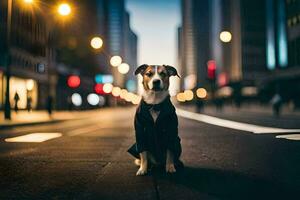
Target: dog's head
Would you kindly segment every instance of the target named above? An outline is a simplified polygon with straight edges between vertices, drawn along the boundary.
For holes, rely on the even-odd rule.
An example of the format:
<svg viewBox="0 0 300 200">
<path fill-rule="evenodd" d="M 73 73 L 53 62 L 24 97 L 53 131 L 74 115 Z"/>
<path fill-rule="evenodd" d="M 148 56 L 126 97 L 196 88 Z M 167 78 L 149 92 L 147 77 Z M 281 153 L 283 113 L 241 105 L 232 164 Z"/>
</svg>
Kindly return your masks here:
<svg viewBox="0 0 300 200">
<path fill-rule="evenodd" d="M 150 90 L 158 92 L 159 91 L 167 91 L 169 87 L 169 78 L 172 76 L 179 76 L 176 69 L 174 67 L 166 65 L 149 65 L 145 64 L 138 67 L 135 72 L 135 75 L 141 74 L 143 78 L 143 86 L 146 92 Z"/>
</svg>

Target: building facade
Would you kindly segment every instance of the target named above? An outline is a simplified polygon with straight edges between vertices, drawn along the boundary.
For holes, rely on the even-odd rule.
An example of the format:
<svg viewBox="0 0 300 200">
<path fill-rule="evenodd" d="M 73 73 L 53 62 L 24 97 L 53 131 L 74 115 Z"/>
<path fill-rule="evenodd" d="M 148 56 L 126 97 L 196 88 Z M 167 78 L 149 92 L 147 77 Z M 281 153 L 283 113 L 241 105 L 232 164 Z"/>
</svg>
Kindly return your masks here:
<svg viewBox="0 0 300 200">
<path fill-rule="evenodd" d="M 45 108 L 47 98 L 49 94 L 47 93 L 49 85 L 48 79 L 49 63 L 54 60 L 53 49 L 50 48 L 48 44 L 49 32 L 45 20 L 45 16 L 38 12 L 34 12 L 29 8 L 21 5 L 17 2 L 13 2 L 12 9 L 11 38 L 10 47 L 6 46 L 7 30 L 7 1 L 0 1 L 0 33 L 1 37 L 0 44 L 0 95 L 0 101 L 1 109 L 3 108 L 5 100 L 6 84 L 6 78 L 5 74 L 7 65 L 9 63 L 11 72 L 10 83 L 10 101 L 12 109 L 15 105 L 15 97 L 19 95 L 18 108 L 23 109 L 29 106 L 33 108 Z M 7 60 L 8 52 L 10 52 L 9 61 Z"/>
<path fill-rule="evenodd" d="M 97 7 L 98 9 L 98 13 L 103 13 L 102 15 L 98 15 L 99 24 L 99 28 L 104 39 L 104 50 L 106 53 L 106 59 L 109 60 L 113 56 L 120 56 L 124 63 L 130 64 L 130 69 L 129 74 L 136 67 L 137 63 L 137 37 L 130 27 L 130 17 L 129 13 L 125 10 L 125 0 L 100 0 Z M 127 80 L 132 79 L 131 75 L 123 75 L 118 72 L 117 68 L 113 68 L 108 65 L 109 70 L 114 77 L 114 84 L 121 87 L 126 87 Z"/>
</svg>

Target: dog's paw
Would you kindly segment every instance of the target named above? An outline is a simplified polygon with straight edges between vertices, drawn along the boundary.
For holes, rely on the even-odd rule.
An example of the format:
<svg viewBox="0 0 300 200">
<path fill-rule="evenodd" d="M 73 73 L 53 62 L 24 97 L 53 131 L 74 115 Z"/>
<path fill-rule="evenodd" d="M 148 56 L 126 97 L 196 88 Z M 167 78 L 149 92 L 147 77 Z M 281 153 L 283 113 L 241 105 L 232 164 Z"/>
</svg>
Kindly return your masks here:
<svg viewBox="0 0 300 200">
<path fill-rule="evenodd" d="M 171 164 L 166 164 L 166 172 L 169 173 L 175 173 L 176 171 L 175 167 L 173 163 L 169 163 Z"/>
<path fill-rule="evenodd" d="M 147 174 L 147 169 L 143 168 L 140 167 L 136 174 L 138 176 L 142 176 Z"/>
</svg>

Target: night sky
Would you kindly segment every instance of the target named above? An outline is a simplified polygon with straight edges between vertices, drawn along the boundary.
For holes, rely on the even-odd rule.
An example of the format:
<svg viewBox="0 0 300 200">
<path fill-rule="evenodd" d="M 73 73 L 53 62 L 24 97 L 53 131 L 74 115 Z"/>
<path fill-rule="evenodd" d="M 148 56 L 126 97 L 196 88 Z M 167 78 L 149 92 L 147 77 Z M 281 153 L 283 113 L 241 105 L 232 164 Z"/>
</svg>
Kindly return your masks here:
<svg viewBox="0 0 300 200">
<path fill-rule="evenodd" d="M 142 63 L 153 64 L 163 64 L 176 65 L 177 37 L 177 27 L 181 24 L 180 19 L 180 0 L 127 0 L 127 9 L 131 15 L 131 28 L 138 34 L 139 40 L 138 49 L 139 47 L 139 55 L 138 64 L 144 64 Z"/>
</svg>

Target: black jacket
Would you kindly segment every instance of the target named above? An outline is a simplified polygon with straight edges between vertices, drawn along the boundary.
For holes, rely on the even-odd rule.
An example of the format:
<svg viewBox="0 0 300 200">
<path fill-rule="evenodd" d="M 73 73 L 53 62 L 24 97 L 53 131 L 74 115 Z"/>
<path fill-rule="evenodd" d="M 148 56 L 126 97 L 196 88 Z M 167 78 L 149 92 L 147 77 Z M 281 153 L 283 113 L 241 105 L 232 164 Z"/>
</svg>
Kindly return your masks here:
<svg viewBox="0 0 300 200">
<path fill-rule="evenodd" d="M 178 135 L 178 119 L 175 111 L 175 107 L 171 104 L 170 97 L 167 97 L 162 103 L 155 105 L 151 105 L 142 100 L 140 104 L 137 109 L 134 122 L 136 141 L 136 143 L 127 151 L 135 157 L 139 159 L 139 153 L 146 151 L 150 152 L 155 158 L 159 163 L 165 163 L 166 157 L 166 153 L 167 149 L 173 152 L 175 164 L 178 161 L 181 154 L 181 148 L 180 139 Z M 152 107 L 155 110 L 159 110 L 160 112 L 155 122 L 154 121 L 149 111 Z"/>
</svg>

